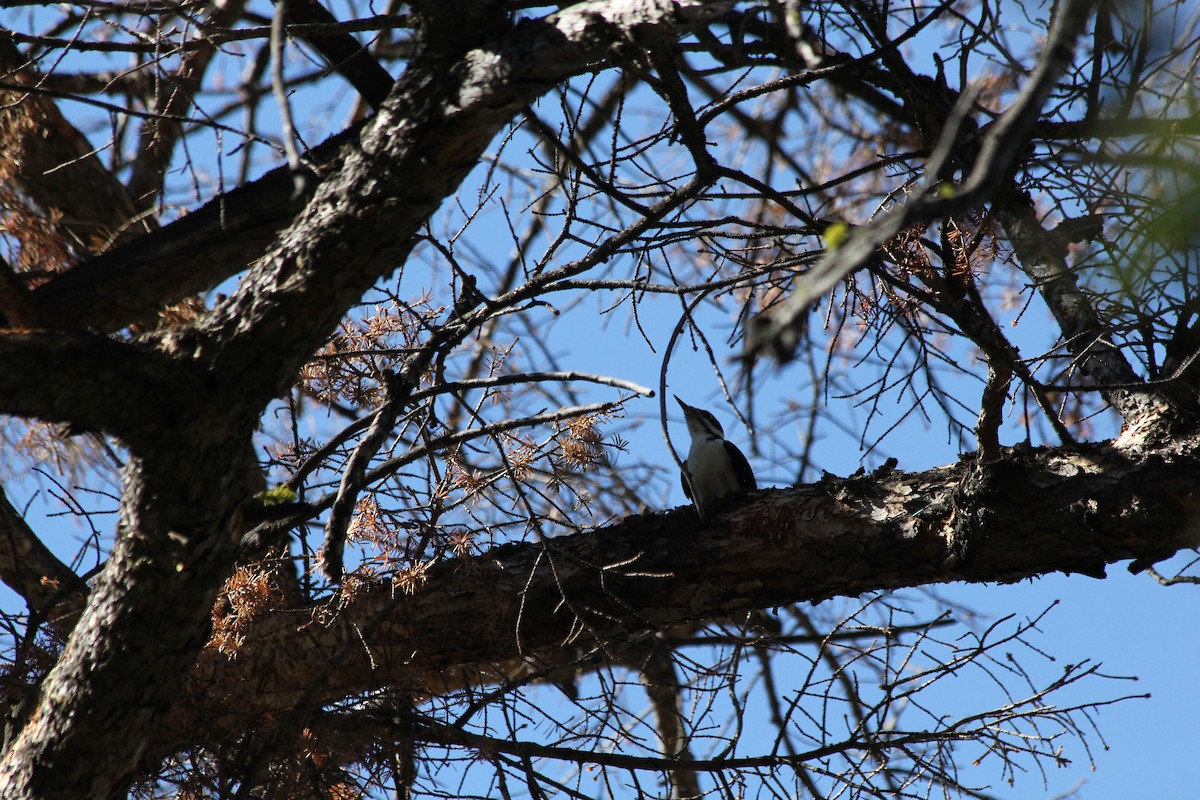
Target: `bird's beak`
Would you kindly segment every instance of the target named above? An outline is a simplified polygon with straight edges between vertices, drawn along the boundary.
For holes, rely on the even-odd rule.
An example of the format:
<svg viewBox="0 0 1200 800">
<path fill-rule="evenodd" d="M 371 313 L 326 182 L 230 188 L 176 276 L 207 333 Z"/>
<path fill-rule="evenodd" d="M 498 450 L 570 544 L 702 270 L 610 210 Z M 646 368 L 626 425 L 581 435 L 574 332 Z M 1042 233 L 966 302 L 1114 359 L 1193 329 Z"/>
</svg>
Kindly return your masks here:
<svg viewBox="0 0 1200 800">
<path fill-rule="evenodd" d="M 676 395 L 673 395 L 677 402 L 686 413 L 688 411 L 692 408 L 689 406 Z"/>
</svg>

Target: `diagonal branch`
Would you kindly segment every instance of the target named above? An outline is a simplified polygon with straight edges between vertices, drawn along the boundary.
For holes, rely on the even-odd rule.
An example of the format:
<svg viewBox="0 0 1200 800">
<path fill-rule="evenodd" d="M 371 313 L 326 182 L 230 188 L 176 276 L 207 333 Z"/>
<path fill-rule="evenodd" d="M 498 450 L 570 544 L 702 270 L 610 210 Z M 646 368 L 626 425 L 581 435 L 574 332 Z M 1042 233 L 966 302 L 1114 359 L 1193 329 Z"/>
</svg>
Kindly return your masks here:
<svg viewBox="0 0 1200 800">
<path fill-rule="evenodd" d="M 805 314 L 812 303 L 870 260 L 882 245 L 907 228 L 975 207 L 993 195 L 1032 130 L 1055 83 L 1071 61 L 1075 41 L 1082 31 L 1092 5 L 1091 0 L 1064 0 L 1057 8 L 1057 13 L 1048 35 L 1044 53 L 1019 96 L 1010 107 L 983 135 L 979 154 L 966 180 L 948 198 L 932 192 L 913 198 L 903 206 L 869 224 L 856 228 L 841 246 L 828 252 L 801 278 L 787 300 L 753 319 L 746 344 L 747 358 L 766 351 L 782 362 L 792 358 L 803 329 Z M 942 137 L 954 137 L 958 131 L 947 128 Z"/>
<path fill-rule="evenodd" d="M 348 31 L 341 27 L 331 12 L 317 0 L 287 0 L 286 15 L 289 21 L 289 32 L 294 28 L 338 73 L 350 83 L 372 109 L 378 110 L 393 85 L 393 77 Z"/>
<path fill-rule="evenodd" d="M 148 419 L 146 408 L 163 408 L 172 420 L 174 414 L 186 415 L 204 394 L 199 371 L 150 348 L 86 333 L 37 331 L 33 332 L 0 332 L 0 409 L 0 413 L 71 424 L 77 429 L 109 432 L 130 444 L 162 437 L 161 423 Z"/>
<path fill-rule="evenodd" d="M 394 426 L 410 395 L 409 387 L 399 387 L 395 374 L 387 371 L 383 377 L 385 397 L 366 432 L 347 462 L 327 521 L 320 563 L 323 573 L 332 581 L 340 581 L 342 576 L 344 543 L 358 496 L 366 484 L 366 473 L 368 467 Z"/>
<path fill-rule="evenodd" d="M 0 579 L 23 598 L 34 613 L 49 619 L 53 623 L 63 620 L 63 628 L 59 632 L 66 635 L 80 609 L 80 601 L 87 588 L 83 580 L 47 548 L 0 488 Z M 63 605 L 57 606 L 61 601 L 66 601 Z"/>
<path fill-rule="evenodd" d="M 176 71 L 163 85 L 154 101 L 154 114 L 143 120 L 140 136 L 141 144 L 138 155 L 133 164 L 128 186 L 130 194 L 143 212 L 151 212 L 154 207 L 177 143 L 185 130 L 177 118 L 185 116 L 192 107 L 196 92 L 200 89 L 204 75 L 218 49 L 216 44 L 209 43 L 208 46 L 190 50 L 184 54 Z M 205 21 L 205 26 L 219 29 L 231 28 L 244 12 L 245 0 L 218 0 L 211 4 L 211 9 Z"/>
<path fill-rule="evenodd" d="M 690 509 L 634 517 L 600 530 L 535 543 L 504 546 L 477 557 L 445 561 L 430 569 L 423 587 L 410 596 L 395 596 L 389 586 L 374 587 L 341 609 L 322 606 L 275 613 L 253 621 L 234 661 L 209 649 L 192 675 L 190 692 L 199 707 L 223 708 L 203 724 L 235 730 L 248 715 L 271 715 L 290 709 L 316 679 L 323 681 L 322 703 L 388 685 L 426 697 L 497 679 L 530 663 L 560 664 L 579 647 L 618 650 L 646 632 L 761 608 L 940 582 L 1008 582 L 1057 571 L 1103 576 L 1105 565 L 1134 557 L 1154 561 L 1200 543 L 1197 502 L 1193 475 L 1200 469 L 1200 439 L 1195 438 L 1139 461 L 1108 444 L 1084 445 L 1068 450 L 1015 448 L 982 469 L 974 459 L 920 473 L 889 472 L 759 493 L 720 514 L 714 523 L 698 527 Z M 359 631 L 382 614 L 367 642 Z M 195 708 L 177 710 L 178 719 L 194 720 Z M 970 492 L 962 490 L 969 474 L 977 477 Z M 584 620 L 568 609 L 586 609 Z"/>
<path fill-rule="evenodd" d="M 563 80 L 589 65 L 617 55 L 631 36 L 642 43 L 666 42 L 723 10 L 729 3 L 675 2 L 627 2 L 593 2 L 574 5 L 540 20 L 526 20 L 506 33 L 469 51 L 447 55 L 438 49 L 413 61 L 378 114 L 341 150 L 339 169 L 320 184 L 314 196 L 265 257 L 254 266 L 225 303 L 219 304 L 201 325 L 202 336 L 217 345 L 214 366 L 245 396 L 265 401 L 281 392 L 311 352 L 322 344 L 348 308 L 379 279 L 405 260 L 422 226 L 476 164 L 493 137 L 527 105 Z M 278 355 L 271 369 L 263 370 L 260 355 L 264 351 Z"/>
<path fill-rule="evenodd" d="M 1031 200 L 1011 187 L 999 195 L 993 205 L 996 218 L 1005 229 L 1020 267 L 1032 278 L 1061 331 L 1067 348 L 1077 358 L 1080 371 L 1090 382 L 1099 386 L 1102 395 L 1120 414 L 1126 425 L 1143 420 L 1152 427 L 1167 422 L 1163 418 L 1169 414 L 1177 417 L 1176 422 L 1183 422 L 1182 409 L 1188 405 L 1181 401 L 1173 410 L 1159 393 L 1131 388 L 1143 385 L 1143 381 L 1119 349 L 1108 340 L 1108 327 L 1101 321 L 1091 301 L 1080 288 L 1066 261 L 1068 243 L 1065 237 L 1043 227 Z"/>
<path fill-rule="evenodd" d="M 55 220 L 55 226 L 74 252 L 84 254 L 101 252 L 107 245 L 145 231 L 141 225 L 131 225 L 138 212 L 127 191 L 104 166 L 91 144 L 62 114 L 50 96 L 33 91 L 43 79 L 12 43 L 10 32 L 0 29 L 0 117 L 0 180 L 14 184 Z"/>
</svg>

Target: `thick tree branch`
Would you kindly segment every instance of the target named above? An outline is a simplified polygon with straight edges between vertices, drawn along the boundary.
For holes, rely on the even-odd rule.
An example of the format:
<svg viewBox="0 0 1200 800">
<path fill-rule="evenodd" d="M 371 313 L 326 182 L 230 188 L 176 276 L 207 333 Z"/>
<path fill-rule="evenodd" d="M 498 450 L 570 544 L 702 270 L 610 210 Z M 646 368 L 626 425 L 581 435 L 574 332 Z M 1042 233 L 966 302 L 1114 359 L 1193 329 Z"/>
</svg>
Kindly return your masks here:
<svg viewBox="0 0 1200 800">
<path fill-rule="evenodd" d="M 163 426 L 185 427 L 208 387 L 198 368 L 151 348 L 117 341 L 95 334 L 68 332 L 33 332 L 29 333 L 0 333 L 0 409 L 0 413 L 74 424 L 77 429 L 106 431 L 132 444 L 160 438 Z M 149 421 L 146 409 L 153 408 L 164 416 L 157 422 Z"/>
<path fill-rule="evenodd" d="M 87 605 L 54 666 L 27 699 L 12 739 L 0 762 L 0 797 L 123 797 L 147 746 L 160 731 L 205 639 L 213 601 L 236 552 L 236 507 L 246 494 L 245 472 L 229 465 L 244 465 L 250 431 L 211 426 L 211 418 L 177 418 L 160 430 L 160 441 L 148 459 L 136 454 L 126 463 L 119 535 L 88 599 Z"/>
<path fill-rule="evenodd" d="M 322 703 L 385 685 L 427 696 L 509 674 L 530 659 L 547 664 L 563 663 L 563 652 L 624 647 L 646 632 L 741 611 L 919 585 L 957 581 L 1010 582 L 1057 571 L 1103 576 L 1105 565 L 1132 558 L 1155 560 L 1200 544 L 1200 506 L 1193 477 L 1200 468 L 1200 439 L 1135 460 L 1106 442 L 1069 449 L 1010 449 L 999 462 L 980 466 L 974 459 L 921 473 L 884 472 L 789 489 L 765 491 L 730 505 L 714 524 L 700 525 L 690 509 L 636 517 L 602 530 L 537 543 L 506 546 L 477 557 L 445 562 L 429 571 L 425 587 L 406 597 L 385 586 L 361 595 L 343 608 L 321 607 L 275 613 L 253 622 L 235 659 L 207 650 L 193 673 L 189 692 L 201 707 L 222 709 L 223 718 L 207 718 L 206 725 L 244 729 L 248 718 L 265 718 L 289 709 L 317 681 L 323 688 L 315 695 Z M 178 717 L 194 722 L 195 708 Z"/>
<path fill-rule="evenodd" d="M 253 182 L 224 193 L 196 211 L 125 246 L 89 259 L 36 288 L 32 294 L 54 327 L 115 331 L 145 317 L 159 308 L 205 290 L 244 270 L 249 262 L 262 255 L 280 230 L 302 207 L 308 196 L 294 197 L 291 175 L 286 166 L 275 169 Z M 326 141 L 307 155 L 306 162 L 319 168 L 329 164 L 343 142 L 359 134 L 356 127 Z"/>
<path fill-rule="evenodd" d="M 344 146 L 339 169 L 320 184 L 311 202 L 280 237 L 277 246 L 254 266 L 234 294 L 202 323 L 203 337 L 217 344 L 215 368 L 244 395 L 265 402 L 282 391 L 306 358 L 324 341 L 346 311 L 374 282 L 404 261 L 421 226 L 472 169 L 494 136 L 526 105 L 586 65 L 614 56 L 630 38 L 646 44 L 668 41 L 721 11 L 728 3 L 631 3 L 581 3 L 542 20 L 527 21 L 485 45 L 449 56 L 436 47 L 432 55 L 413 61 L 386 103 L 357 139 Z M 277 361 L 264 370 L 260 353 L 277 353 Z"/>
<path fill-rule="evenodd" d="M 30 50 L 53 82 L 24 67 L 0 83 L 16 100 L 0 127 L 68 92 L 113 116 L 114 170 L 133 166 L 131 119 L 157 117 L 173 127 L 132 171 L 147 193 L 222 192 L 206 208 L 58 275 L 0 273 L 0 305 L 11 330 L 0 331 L 0 409 L 115 432 L 126 446 L 120 514 L 101 569 L 81 580 L 52 558 L 0 493 L 0 575 L 28 598 L 31 631 L 44 616 L 72 635 L 58 653 L 9 626 L 19 652 L 0 768 L 0 798 L 119 797 L 183 786 L 267 796 L 344 794 L 394 757 L 396 794 L 443 790 L 420 764 L 428 747 L 470 747 L 507 797 L 506 772 L 540 795 L 538 757 L 658 773 L 685 795 L 759 779 L 766 794 L 775 768 L 793 768 L 803 794 L 900 790 L 916 779 L 957 788 L 955 753 L 919 750 L 932 736 L 975 738 L 1010 765 L 1008 745 L 939 718 L 934 731 L 895 732 L 891 711 L 925 675 L 888 681 L 893 665 L 928 659 L 931 636 L 839 657 L 803 604 L 866 593 L 861 610 L 889 606 L 889 589 L 949 581 L 1010 581 L 1062 569 L 1098 577 L 1121 558 L 1142 567 L 1197 541 L 1199 438 L 1180 425 L 1158 438 L 1041 450 L 1002 448 L 1010 379 L 1024 380 L 1048 409 L 1028 364 L 986 310 L 1014 275 L 994 247 L 1012 174 L 1049 175 L 1044 200 L 1065 208 L 1096 196 L 1126 203 L 1130 215 L 1157 214 L 1161 198 L 1137 196 L 1165 155 L 1106 170 L 1061 170 L 1035 142 L 1046 99 L 1116 96 L 1121 109 L 1137 107 L 1111 30 L 1086 87 L 1080 65 L 1060 71 L 1087 0 L 1059 0 L 1048 54 L 1011 64 L 1024 89 L 979 81 L 972 64 L 1007 50 L 992 18 L 944 1 L 894 40 L 895 20 L 856 0 L 821 19 L 820 35 L 862 56 L 835 63 L 801 30 L 801 3 L 728 14 L 702 30 L 728 1 L 588 0 L 551 15 L 503 0 L 410 0 L 404 41 L 376 48 L 406 70 L 395 84 L 346 32 L 329 22 L 293 26 L 333 60 L 368 69 L 363 87 L 379 111 L 266 177 L 231 192 L 201 187 L 214 150 L 187 147 L 181 175 L 159 174 L 180 131 L 243 136 L 242 182 L 276 124 L 264 92 L 265 44 L 249 60 L 214 45 L 266 31 L 192 31 L 191 22 L 240 9 L 243 0 L 218 0 L 203 7 L 139 6 L 139 29 L 121 25 L 122 5 L 66 10 Z M 816 346 L 821 334 L 763 316 L 758 331 L 742 328 L 754 305 L 779 313 L 791 289 L 822 291 L 803 275 L 814 210 L 889 199 L 886 170 L 918 175 L 927 152 L 926 180 L 907 205 L 827 253 L 825 277 L 892 255 L 888 278 L 911 286 L 907 298 L 884 287 L 828 307 L 824 361 L 813 346 L 809 378 L 871 401 L 870 426 L 894 391 L 914 397 L 895 422 L 935 407 L 958 432 L 972 373 L 962 348 L 979 345 L 991 369 L 979 415 L 980 452 L 928 473 L 877 472 L 731 499 L 702 524 L 689 507 L 551 539 L 544 532 L 581 527 L 610 509 L 645 508 L 659 471 L 638 452 L 633 466 L 598 457 L 625 442 L 585 422 L 539 438 L 501 433 L 605 410 L 552 381 L 580 379 L 543 322 L 577 331 L 581 290 L 611 291 L 601 322 L 620 308 L 656 355 L 662 304 L 707 297 L 756 346 L 790 358 L 796 335 Z M 1155 386 L 1115 371 L 1097 378 L 1104 390 L 1176 392 L 1196 373 L 1191 297 L 1141 303 L 1187 273 L 1165 268 L 1135 278 L 1126 296 Z M 379 511 L 355 526 L 383 548 L 327 602 L 318 605 L 281 546 L 311 555 L 319 519 L 340 542 L 360 494 L 370 489 Z M 798 638 L 765 636 L 716 654 L 701 630 L 741 630 L 780 605 L 821 654 L 790 705 L 765 655 Z M 1006 233 L 1044 294 L 1066 312 L 1090 290 L 1073 286 L 1058 230 L 1050 238 L 1029 205 Z M 147 112 L 82 92 L 145 96 L 151 87 L 72 53 L 71 25 L 81 40 L 107 28 L 149 76 L 178 63 L 178 91 Z M 593 670 L 577 707 L 588 733 L 544 708 L 563 736 L 522 735 L 537 700 L 519 689 Z M 42 255 L 22 247 L 22 264 L 70 264 L 54 208 L 44 214 L 15 182 L 6 195 Z M 238 276 L 239 286 L 168 330 L 112 335 L 169 303 Z M 1085 366 L 1114 367 L 1095 308 L 1091 318 L 1065 312 L 1059 323 Z M 396 370 L 385 407 L 336 433 L 336 421 L 310 413 L 316 393 L 350 418 L 363 411 L 362 383 Z M 296 403 L 277 400 L 340 322 L 353 346 L 317 356 L 328 366 Z M 905 41 L 936 44 L 962 97 L 895 56 Z M 782 396 L 760 431 L 832 415 L 837 409 Z M 831 726 L 800 719 L 824 684 L 854 730 L 842 743 Z M 629 74 L 654 63 L 679 136 L 658 125 L 663 106 L 650 90 L 629 94 Z M 661 756 L 623 678 L 640 670 L 657 712 Z M 775 748 L 757 759 L 743 752 L 762 709 L 779 728 Z M 786 472 L 808 463 L 812 436 L 761 453 Z M 284 69 L 279 58 L 273 86 L 339 83 L 321 68 Z M 1059 736 L 1036 729 L 1015 751 L 1057 760 Z M 263 492 L 263 469 L 288 469 L 298 502 Z M 974 98 L 1016 104 L 987 128 L 973 120 Z M 888 113 L 846 120 L 840 86 Z M 813 763 L 832 747 L 862 754 L 843 774 Z M 95 165 L 84 139 L 65 140 L 82 160 L 42 172 L 42 179 Z M 491 207 L 503 212 L 515 253 L 495 249 Z M 190 113 L 195 90 L 225 100 L 209 120 Z M 858 324 L 860 365 L 866 372 L 838 372 Z M 814 69 L 741 89 L 798 59 Z M 701 86 L 713 105 L 694 110 L 681 75 Z M 688 317 L 721 378 L 711 332 Z M 952 12 L 960 24 L 938 44 L 932 25 Z M 961 674 L 960 641 L 949 659 L 930 675 Z M 381 297 L 395 302 L 364 319 L 353 309 Z M 742 668 L 754 648 L 761 657 L 761 685 Z M 471 543 L 523 540 L 468 558 Z M 911 241 L 921 257 L 902 262 L 891 249 Z M 878 673 L 879 703 L 856 692 Z M 529 126 L 552 150 L 526 151 Z M 435 264 L 407 263 L 415 241 Z M 471 170 L 485 191 L 462 197 Z M 816 151 L 850 153 L 843 169 Z M 1124 158 L 1119 142 L 1096 158 Z M 907 754 L 889 765 L 882 745 Z M 588 790 L 548 783 L 568 797 Z"/>
<path fill-rule="evenodd" d="M 23 329 L 44 327 L 43 317 L 40 308 L 21 275 L 4 259 L 0 256 L 0 328 Z"/>
<path fill-rule="evenodd" d="M 567 77 L 616 53 L 630 41 L 667 42 L 729 4 L 630 0 L 613 3 L 583 3 L 548 18 L 501 30 L 461 30 L 462 36 L 504 35 L 484 48 L 455 51 L 456 37 L 435 31 L 433 54 L 414 62 L 380 113 L 356 136 L 348 136 L 311 200 L 229 298 L 211 313 L 198 329 L 160 334 L 158 358 L 176 368 L 161 384 L 160 413 L 137 423 L 144 406 L 133 402 L 119 415 L 104 391 L 129 386 L 146 388 L 142 350 L 96 336 L 55 334 L 6 338 L 11 354 L 27 360 L 36 351 L 60 346 L 75 361 L 82 346 L 108 346 L 132 375 L 106 367 L 93 372 L 99 386 L 74 386 L 74 397 L 97 398 L 97 412 L 46 387 L 25 391 L 13 404 L 15 413 L 84 420 L 129 438 L 133 455 L 126 468 L 119 537 L 86 609 L 56 665 L 46 677 L 0 767 L 0 786 L 15 796 L 120 796 L 163 722 L 205 640 L 215 595 L 238 553 L 247 491 L 245 456 L 253 427 L 266 404 L 284 389 L 349 308 L 408 253 L 413 236 L 476 163 L 493 136 L 523 107 Z M 456 307 L 445 342 L 461 341 L 486 314 L 464 324 Z M 404 367 L 421 372 L 438 348 L 428 346 Z M 417 375 L 401 373 L 411 392 Z M 152 678 L 139 673 L 154 664 Z"/>
<path fill-rule="evenodd" d="M 340 176 L 322 185 L 322 198 L 310 204 L 308 221 L 297 220 L 292 232 L 298 237 L 312 223 L 336 227 L 323 214 L 351 199 L 354 211 L 405 212 L 418 219 L 422 208 L 443 198 L 432 182 L 454 186 L 471 165 L 470 154 L 480 152 L 493 134 L 519 110 L 558 81 L 608 57 L 632 41 L 617 34 L 627 30 L 633 41 L 653 43 L 719 14 L 732 3 L 695 1 L 684 3 L 581 3 L 541 21 L 526 20 L 515 32 L 465 58 L 453 69 L 441 62 L 409 71 L 392 93 L 396 101 L 370 122 L 370 129 L 352 128 L 306 153 L 305 162 L 319 174 Z M 206 289 L 239 272 L 265 252 L 279 233 L 307 205 L 309 197 L 294 198 L 290 171 L 285 167 L 225 194 L 160 231 L 115 252 L 87 261 L 34 291 L 48 318 L 61 325 L 116 330 L 161 306 Z M 360 253 L 381 246 L 376 263 L 396 265 L 403 259 L 404 231 L 414 226 L 398 216 L 395 225 L 380 224 L 342 232 L 347 237 L 329 244 L 343 250 L 350 241 Z M 447 135 L 409 143 L 396 133 L 420 129 L 405 117 L 418 95 L 430 104 L 424 114 L 445 116 Z M 388 196 L 407 186 L 407 199 Z M 436 103 L 438 89 L 445 91 L 440 108 Z M 344 159 L 355 161 L 348 171 Z"/>
<path fill-rule="evenodd" d="M 351 84 L 372 109 L 378 110 L 393 85 L 393 77 L 350 32 L 339 25 L 338 21 L 326 7 L 316 0 L 287 0 L 286 17 L 290 23 L 299 27 L 299 34 L 326 59 L 329 64 Z"/>
</svg>

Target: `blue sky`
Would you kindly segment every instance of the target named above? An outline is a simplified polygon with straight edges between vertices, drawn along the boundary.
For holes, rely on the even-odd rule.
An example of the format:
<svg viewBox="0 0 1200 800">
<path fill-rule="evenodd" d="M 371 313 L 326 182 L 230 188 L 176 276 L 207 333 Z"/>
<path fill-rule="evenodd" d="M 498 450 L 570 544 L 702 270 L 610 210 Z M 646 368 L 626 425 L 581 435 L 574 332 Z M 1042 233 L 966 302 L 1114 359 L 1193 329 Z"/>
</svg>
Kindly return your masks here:
<svg viewBox="0 0 1200 800">
<path fill-rule="evenodd" d="M 1106 581 L 1055 574 L 1007 586 L 951 584 L 937 590 L 945 599 L 971 607 L 985 619 L 1017 614 L 1017 619 L 1042 617 L 1034 644 L 1047 656 L 1026 649 L 1021 659 L 1049 672 L 1085 660 L 1100 662 L 1106 675 L 1139 677 L 1136 683 L 1122 680 L 1087 684 L 1097 697 L 1150 693 L 1150 699 L 1126 701 L 1106 708 L 1095 717 L 1103 738 L 1089 735 L 1095 771 L 1078 745 L 1069 745 L 1070 766 L 1048 773 L 1048 785 L 1033 774 L 1009 789 L 988 765 L 974 772 L 965 764 L 966 783 L 991 784 L 990 794 L 1010 800 L 1072 796 L 1094 800 L 1147 796 L 1167 800 L 1196 800 L 1200 794 L 1190 769 L 1200 744 L 1200 692 L 1196 692 L 1196 664 L 1200 657 L 1200 639 L 1195 635 L 1200 599 L 1193 586 L 1161 587 L 1145 575 L 1131 576 L 1117 564 Z M 756 418 L 762 419 L 788 401 L 829 403 L 830 422 L 820 428 L 810 480 L 823 468 L 841 476 L 894 455 L 903 470 L 920 470 L 957 460 L 962 443 L 943 423 L 912 415 L 869 456 L 862 453 L 860 436 L 867 412 L 850 401 L 813 391 L 813 381 L 801 364 L 767 370 L 757 383 Z M 554 332 L 554 346 L 569 367 L 635 381 L 658 391 L 665 342 L 681 313 L 678 300 L 665 299 L 647 303 L 637 322 L 649 334 L 653 348 L 644 342 L 626 310 L 598 319 L 595 313 L 611 300 L 599 294 L 581 301 L 587 308 L 554 321 L 548 313 L 544 330 Z M 686 435 L 671 393 L 716 413 L 729 437 L 747 449 L 748 436 L 724 401 L 707 357 L 681 338 L 666 370 L 666 395 L 631 402 L 625 418 L 613 424 L 631 443 L 631 453 L 617 458 L 641 458 L 663 468 L 649 491 L 665 508 L 685 503 L 659 424 L 659 401 L 666 403 L 669 430 L 678 451 L 686 448 Z M 61 505 L 49 498 L 50 483 L 43 479 L 30 521 L 65 561 L 71 559 L 88 533 L 64 515 Z M 732 317 L 726 312 L 709 310 L 700 317 L 717 356 L 732 380 L 737 346 L 726 343 Z M 475 247 L 488 254 L 506 253 L 512 244 L 497 207 L 481 221 Z M 313 121 L 337 118 L 344 108 L 311 91 L 295 95 L 296 105 Z M 771 444 L 763 440 L 757 466 L 761 485 L 788 485 L 794 477 L 787 465 L 766 466 Z M 1015 336 L 1031 343 L 1052 335 L 1044 310 L 1034 307 Z M 944 698 L 949 707 L 971 707 L 981 686 L 965 678 L 955 684 L 961 694 Z M 10 498 L 20 509 L 38 488 L 33 481 L 9 485 Z M 800 424 L 774 432 L 798 448 L 804 429 Z M 1020 425 L 1011 417 L 1002 443 L 1013 444 L 1021 439 Z M 887 429 L 902 406 L 896 404 L 874 424 L 874 430 Z M 215 181 L 215 164 L 204 164 L 201 147 L 192 146 L 199 168 Z M 413 265 L 410 275 L 419 284 L 437 279 L 429 271 Z M 103 534 L 110 535 L 116 519 L 110 515 L 94 520 Z M 586 388 L 587 400 L 612 399 L 613 391 Z M 20 608 L 5 588 L 0 595 L 4 609 Z M 96 506 L 115 509 L 115 501 L 91 495 Z M 970 397 L 979 390 L 967 382 L 962 389 Z M 734 382 L 731 386 L 739 403 L 746 402 Z M 1187 563 L 1187 555 L 1175 558 L 1173 565 Z M 226 153 L 237 144 L 226 139 Z"/>
</svg>

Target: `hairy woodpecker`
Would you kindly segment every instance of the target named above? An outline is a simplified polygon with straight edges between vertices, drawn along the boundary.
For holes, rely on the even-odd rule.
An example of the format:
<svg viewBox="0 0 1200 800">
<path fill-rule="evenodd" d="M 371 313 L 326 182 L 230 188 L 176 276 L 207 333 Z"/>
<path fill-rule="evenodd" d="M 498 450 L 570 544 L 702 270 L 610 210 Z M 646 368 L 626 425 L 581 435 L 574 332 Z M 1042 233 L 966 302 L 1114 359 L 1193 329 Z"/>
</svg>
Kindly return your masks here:
<svg viewBox="0 0 1200 800">
<path fill-rule="evenodd" d="M 683 410 L 691 441 L 687 459 L 682 464 L 681 481 L 685 495 L 692 500 L 702 518 L 710 501 L 729 492 L 757 490 L 757 484 L 753 472 L 746 458 L 736 446 L 724 439 L 722 426 L 710 412 L 687 405 L 677 395 L 675 398 Z"/>
</svg>

